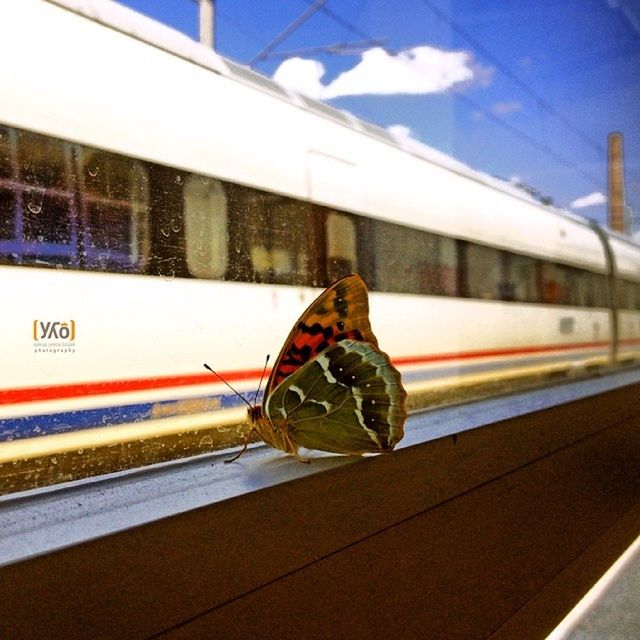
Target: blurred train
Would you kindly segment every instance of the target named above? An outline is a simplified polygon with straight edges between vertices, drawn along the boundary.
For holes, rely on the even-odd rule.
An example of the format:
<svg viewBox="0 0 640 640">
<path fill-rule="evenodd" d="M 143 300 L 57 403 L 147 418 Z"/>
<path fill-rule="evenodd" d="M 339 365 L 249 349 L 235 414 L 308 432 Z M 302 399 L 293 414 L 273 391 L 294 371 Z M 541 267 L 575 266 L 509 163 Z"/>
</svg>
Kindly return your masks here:
<svg viewBox="0 0 640 640">
<path fill-rule="evenodd" d="M 294 321 L 320 289 L 346 273 L 360 272 L 371 290 L 371 323 L 381 345 L 401 370 L 409 393 L 526 374 L 607 366 L 640 358 L 640 246 L 572 215 L 540 204 L 521 190 L 328 106 L 293 93 L 168 28 L 108 0 L 17 0 L 0 3 L 0 290 L 2 298 L 0 393 L 0 442 L 84 428 L 141 423 L 144 430 L 156 419 L 235 407 L 240 401 L 201 367 L 205 360 L 243 392 L 254 391 L 266 353 L 276 354 Z"/>
</svg>

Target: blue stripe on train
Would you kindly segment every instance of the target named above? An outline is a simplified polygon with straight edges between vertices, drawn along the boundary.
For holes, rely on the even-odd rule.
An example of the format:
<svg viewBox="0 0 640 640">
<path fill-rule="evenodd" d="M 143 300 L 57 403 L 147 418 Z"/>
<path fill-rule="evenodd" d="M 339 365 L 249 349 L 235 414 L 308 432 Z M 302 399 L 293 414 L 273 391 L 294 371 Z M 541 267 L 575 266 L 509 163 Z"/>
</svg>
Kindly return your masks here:
<svg viewBox="0 0 640 640">
<path fill-rule="evenodd" d="M 133 422 L 141 422 L 149 420 L 153 417 L 168 417 L 182 414 L 170 411 L 162 412 L 163 407 L 169 409 L 179 401 L 211 401 L 219 404 L 219 409 L 236 407 L 243 405 L 242 400 L 233 394 L 192 398 L 184 398 L 134 404 L 80 410 L 51 414 L 44 414 L 4 419 L 0 419 L 0 442 L 32 437 Z M 252 397 L 254 392 L 250 392 L 247 397 Z"/>
</svg>

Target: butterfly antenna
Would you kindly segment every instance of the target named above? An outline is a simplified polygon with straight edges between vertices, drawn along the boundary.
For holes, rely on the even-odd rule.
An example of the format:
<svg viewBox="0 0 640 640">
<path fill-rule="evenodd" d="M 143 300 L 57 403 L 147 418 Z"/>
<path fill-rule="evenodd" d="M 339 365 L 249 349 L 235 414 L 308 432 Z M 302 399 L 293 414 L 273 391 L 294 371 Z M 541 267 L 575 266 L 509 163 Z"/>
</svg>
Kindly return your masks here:
<svg viewBox="0 0 640 640">
<path fill-rule="evenodd" d="M 257 400 L 264 377 L 268 364 L 270 357 L 268 353 L 265 360 L 265 363 L 256 392 L 254 396 L 253 404 L 256 405 Z"/>
<path fill-rule="evenodd" d="M 204 363 L 204 367 L 216 376 L 242 400 L 249 408 L 253 408 L 253 405 L 241 394 L 229 383 L 206 363 Z"/>
</svg>

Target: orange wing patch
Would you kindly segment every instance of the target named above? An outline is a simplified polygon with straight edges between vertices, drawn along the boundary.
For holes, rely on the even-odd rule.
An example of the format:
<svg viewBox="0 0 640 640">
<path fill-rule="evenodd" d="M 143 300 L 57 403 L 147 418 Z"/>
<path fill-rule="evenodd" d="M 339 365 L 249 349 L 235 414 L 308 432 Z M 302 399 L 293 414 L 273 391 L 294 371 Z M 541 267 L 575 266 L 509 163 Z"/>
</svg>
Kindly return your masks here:
<svg viewBox="0 0 640 640">
<path fill-rule="evenodd" d="M 301 366 L 335 343 L 345 339 L 368 342 L 377 347 L 377 340 L 372 332 L 368 317 L 369 311 L 367 289 L 365 283 L 359 275 L 350 275 L 338 281 L 315 300 L 302 315 L 290 333 L 279 355 L 266 387 L 265 398 L 284 380 Z"/>
</svg>

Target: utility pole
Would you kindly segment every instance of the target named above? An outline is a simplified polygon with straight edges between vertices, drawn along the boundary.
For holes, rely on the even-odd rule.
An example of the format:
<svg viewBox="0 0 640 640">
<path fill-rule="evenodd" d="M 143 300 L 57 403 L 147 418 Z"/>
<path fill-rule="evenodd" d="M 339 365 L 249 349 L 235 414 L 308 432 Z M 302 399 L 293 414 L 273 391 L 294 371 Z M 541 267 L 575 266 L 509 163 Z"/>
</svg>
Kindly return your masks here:
<svg viewBox="0 0 640 640">
<path fill-rule="evenodd" d="M 199 4 L 199 41 L 206 46 L 212 49 L 215 49 L 215 40 L 214 36 L 215 30 L 215 13 L 214 0 L 198 0 Z"/>
<path fill-rule="evenodd" d="M 608 139 L 608 217 L 609 227 L 614 230 L 624 234 L 628 233 L 628 211 L 625 205 L 624 182 L 623 149 L 623 138 L 621 133 L 615 132 L 609 134 Z"/>
</svg>

